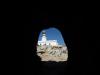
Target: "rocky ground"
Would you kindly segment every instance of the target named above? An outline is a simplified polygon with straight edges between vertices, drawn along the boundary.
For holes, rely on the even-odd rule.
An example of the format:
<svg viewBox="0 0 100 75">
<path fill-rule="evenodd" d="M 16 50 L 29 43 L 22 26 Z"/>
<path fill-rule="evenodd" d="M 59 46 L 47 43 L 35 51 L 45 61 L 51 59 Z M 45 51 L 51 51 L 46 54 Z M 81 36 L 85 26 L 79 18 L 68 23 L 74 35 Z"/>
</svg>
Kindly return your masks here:
<svg viewBox="0 0 100 75">
<path fill-rule="evenodd" d="M 55 62 L 63 61 L 67 61 L 68 55 L 68 51 L 66 46 L 59 46 L 61 47 L 57 46 L 52 46 L 54 47 L 50 46 L 37 46 L 37 54 L 41 59 L 41 61 L 57 61 Z"/>
</svg>

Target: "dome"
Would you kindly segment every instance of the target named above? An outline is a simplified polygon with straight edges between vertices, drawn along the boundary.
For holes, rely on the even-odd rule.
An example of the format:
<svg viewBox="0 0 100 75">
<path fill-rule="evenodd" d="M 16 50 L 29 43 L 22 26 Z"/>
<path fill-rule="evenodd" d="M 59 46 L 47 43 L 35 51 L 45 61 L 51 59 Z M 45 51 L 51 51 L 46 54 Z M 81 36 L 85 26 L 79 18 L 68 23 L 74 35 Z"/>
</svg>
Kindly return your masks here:
<svg viewBox="0 0 100 75">
<path fill-rule="evenodd" d="M 46 34 L 46 32 L 44 31 L 42 31 L 42 34 Z"/>
<path fill-rule="evenodd" d="M 43 31 L 42 30 L 42 34 L 45 34 L 47 32 Z"/>
</svg>

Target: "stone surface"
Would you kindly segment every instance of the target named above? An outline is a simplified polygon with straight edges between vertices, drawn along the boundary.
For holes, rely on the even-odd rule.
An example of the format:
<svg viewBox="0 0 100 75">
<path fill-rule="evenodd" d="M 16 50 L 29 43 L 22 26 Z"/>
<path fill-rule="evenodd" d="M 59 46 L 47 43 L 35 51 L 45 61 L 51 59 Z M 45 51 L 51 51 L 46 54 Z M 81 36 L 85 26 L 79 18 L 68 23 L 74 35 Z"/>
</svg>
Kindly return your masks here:
<svg viewBox="0 0 100 75">
<path fill-rule="evenodd" d="M 60 46 L 49 46 L 41 47 L 43 46 L 38 46 L 37 49 L 37 54 L 41 59 L 41 61 L 57 61 L 55 62 L 63 61 L 67 61 L 68 57 L 68 52 L 67 47 L 63 46 L 59 47 Z"/>
</svg>

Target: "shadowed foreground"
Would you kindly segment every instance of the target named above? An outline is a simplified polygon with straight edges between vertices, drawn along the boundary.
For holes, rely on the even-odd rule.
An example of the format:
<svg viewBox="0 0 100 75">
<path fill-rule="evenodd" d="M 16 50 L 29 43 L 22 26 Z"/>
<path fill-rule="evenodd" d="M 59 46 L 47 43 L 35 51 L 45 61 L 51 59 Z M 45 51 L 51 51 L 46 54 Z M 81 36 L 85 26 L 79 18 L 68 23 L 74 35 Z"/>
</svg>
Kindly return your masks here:
<svg viewBox="0 0 100 75">
<path fill-rule="evenodd" d="M 58 63 L 53 61 L 49 62 L 51 61 L 47 62 L 42 62 L 42 74 L 45 75 L 64 75 L 66 71 L 65 70 L 65 69 L 66 65 L 65 67 L 66 62 L 60 62 Z"/>
</svg>

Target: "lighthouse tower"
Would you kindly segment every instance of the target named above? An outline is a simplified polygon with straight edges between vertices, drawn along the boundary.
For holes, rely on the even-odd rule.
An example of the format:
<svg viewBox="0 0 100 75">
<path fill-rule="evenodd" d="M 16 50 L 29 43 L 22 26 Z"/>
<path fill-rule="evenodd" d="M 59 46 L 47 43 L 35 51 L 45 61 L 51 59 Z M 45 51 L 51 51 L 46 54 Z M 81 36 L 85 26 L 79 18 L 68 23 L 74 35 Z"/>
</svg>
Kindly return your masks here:
<svg viewBox="0 0 100 75">
<path fill-rule="evenodd" d="M 48 45 L 57 46 L 58 44 L 57 40 L 47 40 L 46 32 L 44 31 L 42 31 L 42 34 L 41 41 L 38 41 L 38 45 Z"/>
<path fill-rule="evenodd" d="M 42 31 L 42 42 L 46 42 L 47 41 L 46 32 L 44 31 Z"/>
</svg>

